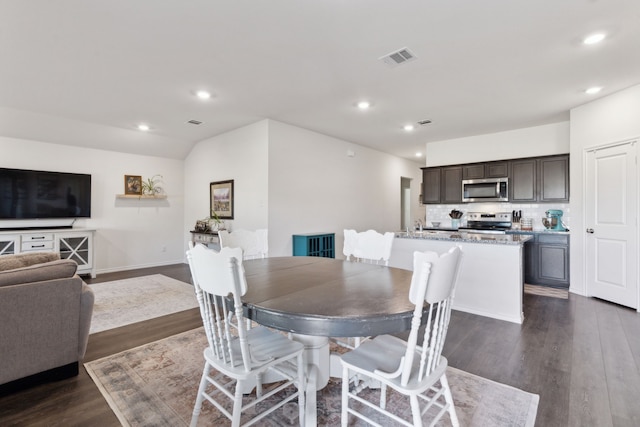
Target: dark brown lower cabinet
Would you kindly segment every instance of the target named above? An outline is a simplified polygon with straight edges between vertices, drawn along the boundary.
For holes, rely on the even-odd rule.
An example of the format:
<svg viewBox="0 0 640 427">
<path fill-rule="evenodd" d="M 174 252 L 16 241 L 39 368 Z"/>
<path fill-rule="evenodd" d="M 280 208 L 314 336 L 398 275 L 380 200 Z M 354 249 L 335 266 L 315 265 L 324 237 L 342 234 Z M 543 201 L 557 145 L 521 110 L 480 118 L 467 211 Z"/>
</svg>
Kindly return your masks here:
<svg viewBox="0 0 640 427">
<path fill-rule="evenodd" d="M 524 263 L 525 283 L 532 284 L 543 285 L 562 288 L 568 288 L 570 283 L 569 276 L 569 234 L 538 233 L 533 235 L 533 239 L 525 243 L 524 252 Z"/>
</svg>

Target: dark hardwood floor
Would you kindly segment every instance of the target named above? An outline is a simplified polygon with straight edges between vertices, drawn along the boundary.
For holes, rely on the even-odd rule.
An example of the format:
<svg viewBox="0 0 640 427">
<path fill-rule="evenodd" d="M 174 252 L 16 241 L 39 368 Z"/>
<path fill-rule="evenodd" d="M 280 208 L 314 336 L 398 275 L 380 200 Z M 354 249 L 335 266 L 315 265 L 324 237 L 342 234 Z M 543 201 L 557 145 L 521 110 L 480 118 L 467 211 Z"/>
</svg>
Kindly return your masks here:
<svg viewBox="0 0 640 427">
<path fill-rule="evenodd" d="M 454 311 L 449 329 L 445 352 L 451 366 L 540 395 L 536 426 L 598 426 L 640 426 L 640 315 L 633 310 L 595 299 L 571 295 L 568 300 L 525 294 L 525 323 L 520 325 Z M 77 377 L 41 385 L 0 397 L 0 426 L 120 426 L 119 422 L 82 366 Z M 160 318 L 91 335 L 85 361 L 89 361 L 200 326 L 201 322 L 197 308 Z M 89 283 L 160 273 L 187 282 L 191 281 L 187 264 L 104 274 L 95 279 L 84 279 Z"/>
</svg>

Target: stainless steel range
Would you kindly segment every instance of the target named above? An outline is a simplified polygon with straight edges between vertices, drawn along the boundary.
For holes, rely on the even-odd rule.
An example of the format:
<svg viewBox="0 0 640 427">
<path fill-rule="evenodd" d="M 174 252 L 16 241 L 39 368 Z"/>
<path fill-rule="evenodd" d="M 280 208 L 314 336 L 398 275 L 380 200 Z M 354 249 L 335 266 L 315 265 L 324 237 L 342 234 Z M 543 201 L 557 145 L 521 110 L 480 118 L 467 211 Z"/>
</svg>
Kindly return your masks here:
<svg viewBox="0 0 640 427">
<path fill-rule="evenodd" d="M 467 223 L 465 227 L 460 227 L 459 230 L 463 231 L 483 233 L 505 234 L 506 230 L 510 229 L 512 225 L 512 212 L 499 212 L 495 213 L 481 212 L 467 212 Z"/>
</svg>

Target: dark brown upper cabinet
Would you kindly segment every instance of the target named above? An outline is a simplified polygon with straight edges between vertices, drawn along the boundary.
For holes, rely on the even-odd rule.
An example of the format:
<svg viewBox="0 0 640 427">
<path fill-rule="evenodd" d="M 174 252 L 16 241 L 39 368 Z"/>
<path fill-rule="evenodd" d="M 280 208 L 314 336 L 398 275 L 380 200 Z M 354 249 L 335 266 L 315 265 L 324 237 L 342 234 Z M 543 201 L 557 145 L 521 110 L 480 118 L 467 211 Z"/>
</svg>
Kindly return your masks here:
<svg viewBox="0 0 640 427">
<path fill-rule="evenodd" d="M 422 192 L 422 202 L 425 204 L 448 204 L 461 203 L 462 199 L 462 166 L 448 166 L 446 167 L 438 167 L 422 168 L 423 173 Z"/>
<path fill-rule="evenodd" d="M 422 203 L 427 204 L 452 204 L 461 203 L 462 197 L 462 187 L 461 183 L 463 179 L 476 179 L 509 177 L 509 201 L 513 203 L 557 203 L 569 201 L 569 154 L 469 164 L 421 168 L 423 172 L 422 193 Z"/>
<path fill-rule="evenodd" d="M 473 179 L 496 178 L 508 177 L 508 162 L 504 161 L 502 162 L 496 162 L 480 163 L 465 165 L 462 166 L 463 172 L 463 179 Z"/>
<path fill-rule="evenodd" d="M 528 202 L 556 203 L 569 201 L 569 155 L 553 156 L 514 160 L 510 161 L 510 180 L 509 185 L 510 199 L 511 203 Z"/>
</svg>

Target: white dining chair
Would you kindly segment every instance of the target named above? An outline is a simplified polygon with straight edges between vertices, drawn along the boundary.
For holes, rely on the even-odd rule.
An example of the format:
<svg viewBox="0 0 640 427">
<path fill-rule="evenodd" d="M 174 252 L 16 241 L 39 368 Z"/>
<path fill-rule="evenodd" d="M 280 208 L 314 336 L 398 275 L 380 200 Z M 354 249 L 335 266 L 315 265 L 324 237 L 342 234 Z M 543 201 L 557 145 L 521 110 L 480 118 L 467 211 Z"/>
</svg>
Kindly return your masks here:
<svg viewBox="0 0 640 427">
<path fill-rule="evenodd" d="M 350 414 L 379 427 L 389 423 L 373 421 L 381 415 L 405 426 L 423 426 L 423 415 L 433 408 L 427 415 L 434 418 L 429 425 L 432 426 L 448 412 L 452 426 L 459 426 L 451 391 L 446 377 L 447 359 L 441 355 L 447 332 L 458 270 L 461 263 L 461 251 L 459 247 L 454 247 L 441 256 L 434 252 L 414 252 L 414 269 L 408 298 L 415 305 L 408 342 L 391 335 L 382 335 L 362 343 L 359 347 L 343 355 L 341 361 L 343 367 L 342 384 L 342 426 L 347 426 Z M 411 420 L 404 418 L 392 408 L 386 409 L 387 386 L 409 399 L 411 411 Z M 360 392 L 367 387 L 371 381 L 380 386 L 380 397 L 377 403 L 359 396 Z M 429 304 L 424 337 L 419 347 L 418 343 L 419 333 L 425 301 Z M 355 375 L 361 381 L 352 387 L 349 380 Z M 356 401 L 355 405 L 350 405 L 350 401 Z"/>
<path fill-rule="evenodd" d="M 230 420 L 233 427 L 240 426 L 243 414 L 251 418 L 245 425 L 257 422 L 292 400 L 297 399 L 300 425 L 304 424 L 305 394 L 305 376 L 303 356 L 304 344 L 290 340 L 284 335 L 260 326 L 249 329 L 245 327 L 241 297 L 248 291 L 242 264 L 242 250 L 238 248 L 222 248 L 219 253 L 200 244 L 187 251 L 187 256 L 209 346 L 204 351 L 205 365 L 192 415 L 191 426 L 196 427 L 204 399 L 212 404 Z M 275 374 L 279 380 L 263 390 L 261 378 L 267 372 Z M 249 397 L 243 395 L 248 384 L 256 386 L 256 392 Z M 254 415 L 260 402 L 264 402 L 265 409 Z M 245 414 L 251 408 L 252 414 Z"/>
<path fill-rule="evenodd" d="M 348 260 L 388 266 L 395 234 L 391 232 L 380 233 L 374 230 L 369 230 L 359 233 L 354 230 L 348 229 L 344 229 L 344 240 L 343 253 Z"/>
<path fill-rule="evenodd" d="M 343 253 L 348 261 L 352 261 L 388 266 L 395 234 L 391 232 L 386 232 L 383 234 L 371 229 L 364 232 L 358 232 L 352 229 L 344 229 L 344 236 Z M 360 345 L 361 341 L 369 337 L 353 337 L 351 338 L 332 338 L 331 340 L 338 345 L 351 349 Z"/>
<path fill-rule="evenodd" d="M 221 248 L 227 247 L 234 248 L 242 248 L 243 252 L 243 259 L 245 260 L 263 258 L 267 257 L 268 251 L 268 229 L 258 229 L 254 231 L 241 229 L 237 229 L 232 232 L 225 230 L 220 230 L 218 233 Z"/>
</svg>

